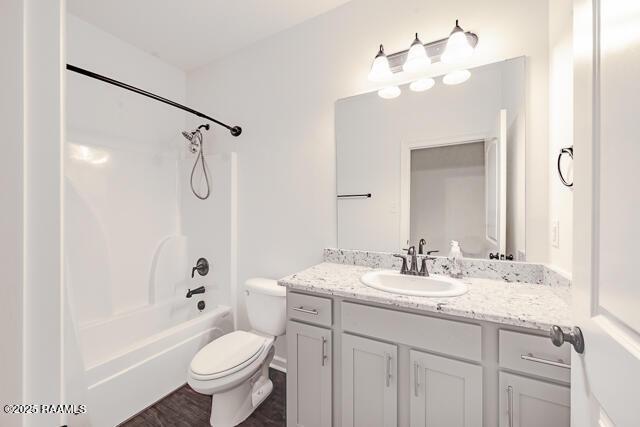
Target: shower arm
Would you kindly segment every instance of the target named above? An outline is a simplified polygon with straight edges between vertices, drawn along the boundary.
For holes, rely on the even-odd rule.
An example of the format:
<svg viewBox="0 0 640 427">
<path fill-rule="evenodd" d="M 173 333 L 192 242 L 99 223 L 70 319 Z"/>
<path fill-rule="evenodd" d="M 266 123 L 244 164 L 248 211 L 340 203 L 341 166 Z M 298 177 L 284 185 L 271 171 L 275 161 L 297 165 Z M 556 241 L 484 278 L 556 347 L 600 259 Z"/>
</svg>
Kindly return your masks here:
<svg viewBox="0 0 640 427">
<path fill-rule="evenodd" d="M 66 65 L 67 70 L 75 72 L 122 88 L 139 94 L 183 110 L 202 118 L 206 119 L 219 125 L 229 130 L 232 136 L 237 137 L 242 133 L 242 128 L 238 126 L 231 126 L 204 114 L 198 111 L 150 92 L 105 76 L 93 72 L 70 64 Z"/>
</svg>

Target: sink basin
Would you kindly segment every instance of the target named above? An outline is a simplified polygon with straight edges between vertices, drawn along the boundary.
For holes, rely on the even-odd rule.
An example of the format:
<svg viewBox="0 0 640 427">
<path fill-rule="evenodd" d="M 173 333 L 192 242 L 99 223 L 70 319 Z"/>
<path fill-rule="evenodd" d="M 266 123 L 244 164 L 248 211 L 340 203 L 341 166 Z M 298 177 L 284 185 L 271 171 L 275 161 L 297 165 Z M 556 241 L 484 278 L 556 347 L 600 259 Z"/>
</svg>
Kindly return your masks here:
<svg viewBox="0 0 640 427">
<path fill-rule="evenodd" d="M 409 275 L 405 275 L 393 270 L 376 270 L 365 273 L 361 278 L 362 283 L 370 287 L 387 292 L 405 295 L 429 297 L 449 297 L 462 295 L 467 292 L 467 286 L 459 280 L 450 277 L 439 275 L 432 275 L 428 277 Z"/>
</svg>

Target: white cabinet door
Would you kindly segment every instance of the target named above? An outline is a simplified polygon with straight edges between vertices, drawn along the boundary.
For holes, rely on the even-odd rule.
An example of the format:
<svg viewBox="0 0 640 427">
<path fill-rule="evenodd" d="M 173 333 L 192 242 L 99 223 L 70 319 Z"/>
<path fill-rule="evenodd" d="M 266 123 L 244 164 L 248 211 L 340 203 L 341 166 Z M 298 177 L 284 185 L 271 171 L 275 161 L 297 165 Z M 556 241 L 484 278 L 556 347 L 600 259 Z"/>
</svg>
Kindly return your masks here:
<svg viewBox="0 0 640 427">
<path fill-rule="evenodd" d="M 570 427 L 570 391 L 569 387 L 523 377 L 516 375 L 500 372 L 500 397 L 499 401 L 500 415 L 499 427 Z"/>
<path fill-rule="evenodd" d="M 287 327 L 288 358 L 287 387 L 287 426 L 292 427 L 330 427 L 332 423 L 332 336 L 331 330 L 308 325 L 289 320 Z"/>
<path fill-rule="evenodd" d="M 481 427 L 483 422 L 482 407 L 482 367 L 468 363 L 411 350 L 410 355 L 411 370 L 410 383 L 411 398 L 410 403 L 411 410 L 410 417 L 411 427 L 438 427 L 442 426 L 453 427 Z"/>
<path fill-rule="evenodd" d="M 397 346 L 342 333 L 342 427 L 393 427 L 397 425 Z"/>
</svg>

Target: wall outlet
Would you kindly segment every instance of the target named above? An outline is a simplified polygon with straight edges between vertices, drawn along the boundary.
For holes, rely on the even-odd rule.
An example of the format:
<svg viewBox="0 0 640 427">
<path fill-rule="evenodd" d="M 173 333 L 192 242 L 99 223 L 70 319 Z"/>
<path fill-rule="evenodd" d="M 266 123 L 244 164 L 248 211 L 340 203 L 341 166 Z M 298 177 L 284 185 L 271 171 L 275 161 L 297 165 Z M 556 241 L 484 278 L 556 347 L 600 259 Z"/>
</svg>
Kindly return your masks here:
<svg viewBox="0 0 640 427">
<path fill-rule="evenodd" d="M 559 248 L 560 246 L 560 225 L 558 220 L 554 220 L 552 223 L 551 236 L 551 243 L 554 248 Z"/>
</svg>

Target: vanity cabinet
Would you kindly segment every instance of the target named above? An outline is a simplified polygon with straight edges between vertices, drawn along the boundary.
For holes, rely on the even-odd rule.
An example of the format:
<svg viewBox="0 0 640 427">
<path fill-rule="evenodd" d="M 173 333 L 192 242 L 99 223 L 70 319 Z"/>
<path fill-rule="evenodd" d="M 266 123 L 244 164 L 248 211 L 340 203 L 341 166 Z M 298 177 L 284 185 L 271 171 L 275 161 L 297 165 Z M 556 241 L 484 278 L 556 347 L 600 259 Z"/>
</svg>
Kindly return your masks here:
<svg viewBox="0 0 640 427">
<path fill-rule="evenodd" d="M 437 426 L 458 427 L 482 427 L 483 423 L 482 409 L 483 405 L 482 394 L 482 367 L 477 365 L 417 351 L 411 349 L 410 354 L 410 423 L 411 427 L 433 427 Z"/>
<path fill-rule="evenodd" d="M 499 404 L 500 412 L 499 427 L 565 427 L 570 425 L 570 391 L 569 387 L 564 386 L 545 381 L 537 380 L 500 371 L 500 395 Z"/>
<path fill-rule="evenodd" d="M 394 308 L 346 298 L 321 296 L 310 293 L 288 291 L 288 320 L 287 427 L 397 427 L 570 427 L 570 346 L 555 347 L 544 332 L 520 327 Z"/>
<path fill-rule="evenodd" d="M 287 417 L 289 426 L 304 427 L 332 427 L 332 330 L 293 321 L 288 321 L 287 328 L 288 363 L 287 378 Z"/>
<path fill-rule="evenodd" d="M 397 425 L 397 346 L 374 340 L 343 333 L 341 337 L 342 351 L 342 427 L 393 427 Z"/>
</svg>

